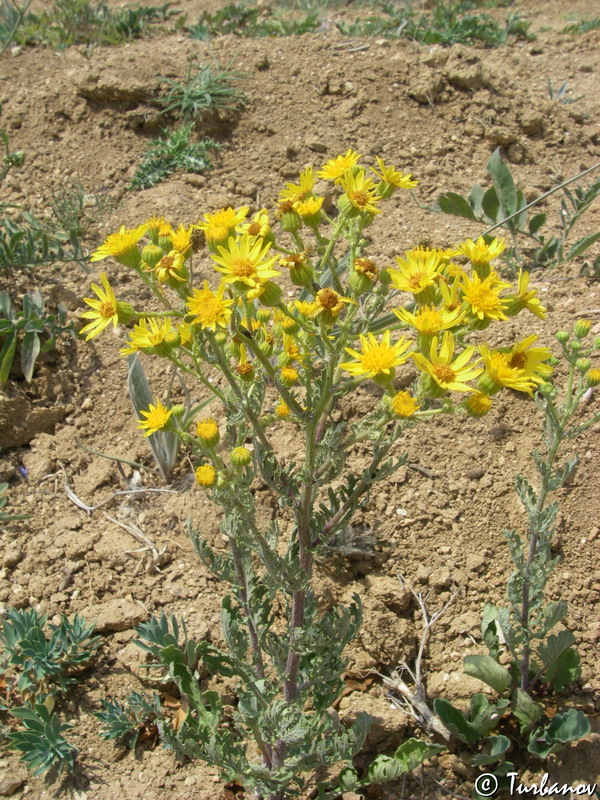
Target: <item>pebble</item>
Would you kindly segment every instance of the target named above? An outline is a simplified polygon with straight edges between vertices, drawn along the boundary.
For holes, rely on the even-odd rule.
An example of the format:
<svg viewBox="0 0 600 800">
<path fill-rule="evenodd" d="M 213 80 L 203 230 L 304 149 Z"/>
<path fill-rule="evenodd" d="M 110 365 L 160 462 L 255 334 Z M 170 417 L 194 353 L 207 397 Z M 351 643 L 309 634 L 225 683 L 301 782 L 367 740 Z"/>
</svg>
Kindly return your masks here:
<svg viewBox="0 0 600 800">
<path fill-rule="evenodd" d="M 588 540 L 589 542 L 593 542 L 597 537 L 600 532 L 600 530 L 598 527 L 594 527 L 591 531 L 589 535 Z"/>
<path fill-rule="evenodd" d="M 25 778 L 16 775 L 7 774 L 0 778 L 0 796 L 10 796 L 20 788 L 25 782 Z"/>
<path fill-rule="evenodd" d="M 467 472 L 467 477 L 472 480 L 480 480 L 485 474 L 485 470 L 482 468 L 475 468 Z"/>
</svg>

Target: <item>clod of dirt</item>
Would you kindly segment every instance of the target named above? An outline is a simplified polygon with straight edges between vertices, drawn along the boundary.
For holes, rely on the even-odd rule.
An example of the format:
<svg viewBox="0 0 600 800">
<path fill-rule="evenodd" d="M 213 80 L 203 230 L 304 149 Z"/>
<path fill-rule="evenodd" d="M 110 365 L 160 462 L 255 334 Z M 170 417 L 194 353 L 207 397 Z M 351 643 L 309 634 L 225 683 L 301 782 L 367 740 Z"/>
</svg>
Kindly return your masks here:
<svg viewBox="0 0 600 800">
<path fill-rule="evenodd" d="M 25 778 L 14 774 L 8 774 L 0 777 L 0 796 L 9 796 L 13 794 L 25 784 Z"/>
<path fill-rule="evenodd" d="M 381 698 L 370 696 L 360 692 L 354 692 L 341 699 L 339 706 L 339 716 L 344 725 L 350 726 L 360 713 L 365 711 L 371 715 L 374 719 L 366 739 L 365 745 L 367 749 L 376 748 L 393 748 L 398 746 L 404 738 L 406 725 L 406 715 L 400 710 Z"/>
<path fill-rule="evenodd" d="M 25 445 L 38 434 L 44 432 L 53 432 L 54 426 L 64 418 L 67 412 L 67 408 L 55 407 L 35 407 L 26 394 L 18 389 L 15 384 L 8 384 L 7 393 L 0 394 L 0 448 L 5 449 Z"/>
<path fill-rule="evenodd" d="M 116 598 L 100 604 L 89 606 L 83 611 L 86 619 L 94 623 L 96 633 L 107 633 L 113 631 L 121 631 L 130 629 L 147 619 L 148 613 L 140 606 L 124 598 Z"/>
</svg>

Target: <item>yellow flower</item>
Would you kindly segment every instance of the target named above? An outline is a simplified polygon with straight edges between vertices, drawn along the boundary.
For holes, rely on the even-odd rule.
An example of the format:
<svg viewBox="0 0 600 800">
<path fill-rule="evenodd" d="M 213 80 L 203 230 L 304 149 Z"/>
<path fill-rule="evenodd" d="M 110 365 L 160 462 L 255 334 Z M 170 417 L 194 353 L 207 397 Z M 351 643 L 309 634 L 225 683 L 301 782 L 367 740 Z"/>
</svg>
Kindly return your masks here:
<svg viewBox="0 0 600 800">
<path fill-rule="evenodd" d="M 507 295 L 505 299 L 510 302 L 505 312 L 510 316 L 517 315 L 524 307 L 543 321 L 546 317 L 546 308 L 542 306 L 535 289 L 529 289 L 530 274 L 521 270 L 519 274 L 517 291 L 517 295 Z"/>
<path fill-rule="evenodd" d="M 479 349 L 484 363 L 485 371 L 479 382 L 479 387 L 485 394 L 495 394 L 503 387 L 527 393 L 531 396 L 536 383 L 517 366 L 511 366 L 509 354 L 498 350 L 490 351 L 488 344 L 482 344 Z"/>
<path fill-rule="evenodd" d="M 179 335 L 181 345 L 185 347 L 185 346 L 189 345 L 193 338 L 193 331 L 192 326 L 188 323 L 184 321 L 177 324 L 176 328 Z"/>
<path fill-rule="evenodd" d="M 159 233 L 157 232 L 170 224 L 167 221 L 164 217 L 160 216 L 153 215 L 145 221 L 146 228 L 147 227 L 148 234 Z"/>
<path fill-rule="evenodd" d="M 409 418 L 413 416 L 420 407 L 413 396 L 409 393 L 405 391 L 401 391 L 394 396 L 391 402 L 390 406 L 394 414 L 402 418 Z"/>
<path fill-rule="evenodd" d="M 295 209 L 302 218 L 310 224 L 314 222 L 318 222 L 324 199 L 323 197 L 310 197 L 295 204 Z"/>
<path fill-rule="evenodd" d="M 380 202 L 382 198 L 377 192 L 377 188 L 373 180 L 366 177 L 365 171 L 360 168 L 355 171 L 348 171 L 340 178 L 338 182 L 345 191 L 345 196 L 353 208 L 359 212 L 363 212 L 367 211 L 373 214 L 377 214 L 381 211 L 376 204 Z"/>
<path fill-rule="evenodd" d="M 213 465 L 209 464 L 205 464 L 196 468 L 195 475 L 196 480 L 199 485 L 207 488 L 211 487 L 217 482 L 217 472 Z"/>
<path fill-rule="evenodd" d="M 475 243 L 472 239 L 468 239 L 456 246 L 457 251 L 469 259 L 474 267 L 482 267 L 489 264 L 491 261 L 502 253 L 506 247 L 505 240 L 494 238 L 490 244 L 486 244 L 484 238 L 480 236 Z"/>
<path fill-rule="evenodd" d="M 161 258 L 152 270 L 155 274 L 157 280 L 161 283 L 165 283 L 173 281 L 186 282 L 188 275 L 185 265 L 185 259 L 184 255 L 174 248 L 166 255 Z"/>
<path fill-rule="evenodd" d="M 453 327 L 460 323 L 462 319 L 463 313 L 460 309 L 456 309 L 449 311 L 443 307 L 439 309 L 433 306 L 424 305 L 414 314 L 405 309 L 393 309 L 393 313 L 401 320 L 422 334 L 427 335 L 434 335 Z"/>
<path fill-rule="evenodd" d="M 298 371 L 294 368 L 289 366 L 284 366 L 281 370 L 281 379 L 283 384 L 287 386 L 293 385 L 297 383 L 299 379 L 299 375 Z"/>
<path fill-rule="evenodd" d="M 304 316 L 309 317 L 315 316 L 315 314 L 319 313 L 319 309 L 322 310 L 324 309 L 314 301 L 304 301 L 296 300 L 294 304 L 295 308 Z"/>
<path fill-rule="evenodd" d="M 89 333 L 86 337 L 86 342 L 99 334 L 112 322 L 114 328 L 119 323 L 119 311 L 116 297 L 108 281 L 106 273 L 102 272 L 100 278 L 104 289 L 102 289 L 95 284 L 91 284 L 92 289 L 99 299 L 84 298 L 84 302 L 88 304 L 92 310 L 86 311 L 80 315 L 86 319 L 93 320 L 80 330 L 80 334 Z"/>
<path fill-rule="evenodd" d="M 147 231 L 147 225 L 143 224 L 135 228 L 127 229 L 122 225 L 117 233 L 110 234 L 105 241 L 92 255 L 90 259 L 91 262 L 99 261 L 111 256 L 124 265 L 134 268 L 139 268 L 141 257 L 137 244 Z"/>
<path fill-rule="evenodd" d="M 551 358 L 552 354 L 549 348 L 545 347 L 541 347 L 537 348 L 531 347 L 539 338 L 534 334 L 527 337 L 519 343 L 513 346 L 507 355 L 509 367 L 521 370 L 524 376 L 538 384 L 543 384 L 553 371 L 552 367 L 544 362 Z"/>
<path fill-rule="evenodd" d="M 600 369 L 596 368 L 591 368 L 587 373 L 585 377 L 586 378 L 586 382 L 589 387 L 595 387 L 600 385 Z"/>
<path fill-rule="evenodd" d="M 166 318 L 143 318 L 137 322 L 129 336 L 128 346 L 121 349 L 121 355 L 128 355 L 144 349 L 148 349 L 157 347 L 174 337 L 175 332 L 170 319 Z"/>
<path fill-rule="evenodd" d="M 169 422 L 173 410 L 166 408 L 158 398 L 156 405 L 150 404 L 147 411 L 143 410 L 140 412 L 146 419 L 138 421 L 137 429 L 145 429 L 148 431 L 144 434 L 146 437 L 156 432 L 165 428 Z"/>
<path fill-rule="evenodd" d="M 191 226 L 186 229 L 181 223 L 175 232 L 170 234 L 169 236 L 173 249 L 185 257 L 187 257 L 191 251 L 192 245 L 192 240 L 194 228 Z"/>
<path fill-rule="evenodd" d="M 212 448 L 219 442 L 220 435 L 218 426 L 214 419 L 210 418 L 206 418 L 199 421 L 196 426 L 197 435 L 201 442 L 207 447 Z"/>
<path fill-rule="evenodd" d="M 289 408 L 283 400 L 281 400 L 275 409 L 275 413 L 277 417 L 281 419 L 285 419 L 289 417 L 290 413 L 291 413 Z"/>
<path fill-rule="evenodd" d="M 476 418 L 482 417 L 490 411 L 492 404 L 492 400 L 488 395 L 482 392 L 473 392 L 464 402 L 464 407 L 470 415 Z"/>
<path fill-rule="evenodd" d="M 376 157 L 379 171 L 372 167 L 370 169 L 381 181 L 395 188 L 409 189 L 414 188 L 418 185 L 418 181 L 412 179 L 410 174 L 406 175 L 390 166 L 386 166 L 382 158 Z"/>
<path fill-rule="evenodd" d="M 337 317 L 342 310 L 345 304 L 352 304 L 357 305 L 356 301 L 349 298 L 343 297 L 333 290 L 329 288 L 323 288 L 317 292 L 316 298 L 313 302 L 313 309 L 310 316 L 316 316 L 323 313 L 323 318 L 329 320 Z M 298 302 L 295 306 L 298 307 Z"/>
<path fill-rule="evenodd" d="M 328 180 L 332 180 L 337 183 L 342 176 L 357 163 L 361 156 L 356 152 L 349 148 L 345 155 L 340 155 L 328 161 L 322 169 L 318 173 L 318 177 Z"/>
<path fill-rule="evenodd" d="M 221 209 L 214 213 L 204 214 L 204 222 L 199 221 L 196 227 L 204 232 L 207 244 L 214 249 L 219 245 L 226 243 L 231 235 L 235 233 L 235 228 L 244 221 L 249 211 L 249 207 L 245 206 L 237 210 L 230 207 L 226 209 Z"/>
<path fill-rule="evenodd" d="M 240 231 L 254 237 L 259 237 L 265 240 L 269 239 L 271 236 L 271 230 L 268 212 L 267 209 L 263 208 L 254 215 L 252 222 L 240 226 Z"/>
<path fill-rule="evenodd" d="M 464 300 L 467 304 L 472 315 L 481 321 L 493 319 L 499 321 L 508 319 L 505 312 L 509 302 L 506 298 L 500 298 L 500 292 L 511 285 L 501 281 L 497 273 L 493 270 L 485 279 L 481 279 L 478 274 L 474 273 L 471 278 L 465 275 L 461 285 Z"/>
<path fill-rule="evenodd" d="M 314 171 L 312 167 L 308 167 L 301 172 L 299 176 L 299 183 L 288 182 L 283 190 L 279 191 L 279 199 L 283 201 L 287 200 L 296 203 L 305 200 L 312 193 L 315 183 Z"/>
<path fill-rule="evenodd" d="M 419 369 L 431 377 L 440 388 L 445 391 L 472 391 L 472 387 L 468 386 L 466 382 L 478 377 L 483 371 L 468 364 L 475 350 L 473 346 L 468 347 L 453 361 L 454 351 L 454 336 L 449 332 L 445 332 L 442 339 L 438 354 L 438 337 L 433 338 L 430 348 L 429 359 L 420 353 L 412 353 L 413 357 Z"/>
<path fill-rule="evenodd" d="M 224 275 L 224 283 L 236 283 L 240 282 L 250 287 L 254 287 L 271 278 L 281 274 L 272 268 L 277 259 L 277 255 L 266 258 L 272 245 L 243 233 L 237 240 L 232 237 L 228 240 L 226 247 L 218 246 L 219 255 L 211 255 L 217 265 L 215 268 Z"/>
<path fill-rule="evenodd" d="M 386 330 L 379 344 L 372 333 L 359 335 L 362 352 L 346 347 L 346 351 L 357 361 L 340 363 L 340 367 L 356 377 L 367 377 L 372 379 L 384 376 L 393 377 L 394 368 L 403 364 L 407 361 L 410 355 L 406 353 L 410 345 L 410 341 L 402 337 L 393 346 L 390 342 L 390 331 Z"/>
<path fill-rule="evenodd" d="M 417 295 L 435 286 L 442 268 L 442 262 L 436 251 L 431 251 L 425 259 L 420 255 L 416 257 L 411 252 L 407 250 L 406 259 L 396 258 L 398 269 L 389 269 L 392 285 L 397 289 Z"/>
<path fill-rule="evenodd" d="M 211 290 L 205 280 L 203 289 L 195 289 L 192 296 L 187 302 L 188 313 L 193 316 L 192 324 L 215 331 L 217 326 L 226 327 L 232 313 L 230 306 L 234 305 L 232 299 L 223 299 L 225 284 L 221 284 L 216 293 Z"/>
</svg>

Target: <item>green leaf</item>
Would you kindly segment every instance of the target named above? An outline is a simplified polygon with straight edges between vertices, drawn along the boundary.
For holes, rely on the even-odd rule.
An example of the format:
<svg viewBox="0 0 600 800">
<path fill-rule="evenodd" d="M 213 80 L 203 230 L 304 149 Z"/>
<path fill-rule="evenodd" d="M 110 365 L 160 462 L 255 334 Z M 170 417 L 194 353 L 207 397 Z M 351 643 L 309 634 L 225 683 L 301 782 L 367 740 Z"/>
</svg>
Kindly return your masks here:
<svg viewBox="0 0 600 800">
<path fill-rule="evenodd" d="M 481 733 L 471 724 L 463 713 L 446 700 L 441 698 L 434 699 L 434 710 L 436 714 L 452 734 L 465 743 L 471 743 L 476 741 L 481 738 Z"/>
<path fill-rule="evenodd" d="M 495 187 L 491 186 L 484 194 L 481 200 L 483 210 L 490 221 L 497 222 L 502 218 L 502 214 L 500 212 L 500 205 L 497 193 Z"/>
<path fill-rule="evenodd" d="M 572 646 L 576 640 L 572 632 L 568 630 L 563 630 L 556 634 L 549 636 L 545 645 L 540 645 L 538 649 L 538 655 L 543 665 L 544 669 L 547 669 L 553 665 L 559 657 L 563 651 Z"/>
<path fill-rule="evenodd" d="M 543 213 L 540 213 L 533 216 L 529 222 L 528 227 L 530 233 L 533 237 L 545 223 L 547 218 L 547 215 Z"/>
<path fill-rule="evenodd" d="M 595 233 L 587 235 L 578 240 L 570 249 L 568 252 L 565 260 L 569 261 L 584 253 L 590 246 L 600 239 L 600 232 L 595 232 Z"/>
<path fill-rule="evenodd" d="M 3 385 L 8 379 L 16 348 L 16 331 L 13 331 L 12 335 L 8 337 L 0 352 L 0 385 Z"/>
<path fill-rule="evenodd" d="M 524 691 L 520 688 L 516 688 L 512 694 L 513 705 L 512 710 L 515 717 L 519 720 L 521 733 L 530 728 L 539 720 L 543 712 L 542 707 L 537 703 Z"/>
<path fill-rule="evenodd" d="M 447 192 L 439 197 L 437 204 L 440 210 L 445 213 L 469 219 L 477 222 L 477 218 L 467 200 L 462 196 L 454 192 Z"/>
<path fill-rule="evenodd" d="M 40 339 L 36 332 L 31 331 L 24 334 L 21 349 L 21 363 L 24 376 L 27 382 L 31 381 L 36 361 L 40 351 Z"/>
<path fill-rule="evenodd" d="M 504 754 L 508 751 L 511 743 L 509 739 L 503 735 L 489 737 L 486 743 L 489 747 L 489 753 L 483 753 L 475 755 L 472 760 L 472 766 L 482 766 L 492 764 L 500 760 Z"/>
<path fill-rule="evenodd" d="M 340 773 L 338 787 L 340 792 L 348 792 L 353 791 L 358 785 L 358 776 L 355 770 L 351 767 L 347 767 Z"/>
<path fill-rule="evenodd" d="M 419 739 L 411 738 L 403 743 L 396 751 L 393 757 L 379 756 L 371 763 L 366 777 L 360 785 L 367 785 L 386 782 L 395 779 L 417 767 L 427 758 L 445 749 L 442 745 L 430 744 Z"/>
<path fill-rule="evenodd" d="M 578 679 L 581 673 L 580 657 L 578 652 L 573 648 L 568 648 L 561 653 L 552 666 L 543 676 L 543 681 L 551 684 L 556 691 L 560 691 L 564 688 L 566 684 L 571 683 Z"/>
<path fill-rule="evenodd" d="M 564 713 L 556 715 L 548 727 L 546 732 L 548 737 L 558 742 L 566 743 L 578 740 L 589 734 L 591 729 L 590 722 L 581 710 L 570 709 Z"/>
<path fill-rule="evenodd" d="M 502 694 L 510 686 L 511 680 L 509 672 L 493 658 L 487 655 L 473 655 L 464 657 L 464 671 L 471 676 L 477 678 L 493 688 L 498 694 Z"/>
<path fill-rule="evenodd" d="M 493 179 L 496 190 L 500 203 L 500 208 L 503 217 L 507 217 L 517 211 L 518 207 L 518 202 L 517 193 L 513 177 L 510 171 L 501 157 L 499 148 L 497 148 L 488 161 L 487 168 Z"/>
</svg>

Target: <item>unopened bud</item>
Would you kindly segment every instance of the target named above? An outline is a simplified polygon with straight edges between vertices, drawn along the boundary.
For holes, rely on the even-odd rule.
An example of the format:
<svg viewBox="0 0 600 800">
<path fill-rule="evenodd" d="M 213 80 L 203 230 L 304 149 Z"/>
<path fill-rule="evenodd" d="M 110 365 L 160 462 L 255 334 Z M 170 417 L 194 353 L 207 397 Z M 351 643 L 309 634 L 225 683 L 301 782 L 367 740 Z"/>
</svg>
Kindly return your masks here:
<svg viewBox="0 0 600 800">
<path fill-rule="evenodd" d="M 233 449 L 230 454 L 230 460 L 233 465 L 237 467 L 242 467 L 246 466 L 251 462 L 252 458 L 252 453 L 246 448 L 242 446 Z"/>
<path fill-rule="evenodd" d="M 575 363 L 576 368 L 583 374 L 587 372 L 591 366 L 591 362 L 589 358 L 579 358 Z"/>
<path fill-rule="evenodd" d="M 569 341 L 570 337 L 570 334 L 566 331 L 560 330 L 562 331 L 558 331 L 555 333 L 555 337 L 560 344 L 565 344 Z"/>
<path fill-rule="evenodd" d="M 575 323 L 574 330 L 575 335 L 578 339 L 582 339 L 586 337 L 590 330 L 591 326 L 591 322 L 586 319 L 580 319 Z"/>
</svg>

